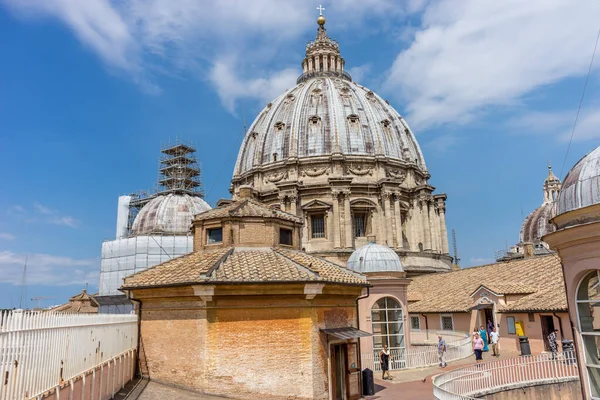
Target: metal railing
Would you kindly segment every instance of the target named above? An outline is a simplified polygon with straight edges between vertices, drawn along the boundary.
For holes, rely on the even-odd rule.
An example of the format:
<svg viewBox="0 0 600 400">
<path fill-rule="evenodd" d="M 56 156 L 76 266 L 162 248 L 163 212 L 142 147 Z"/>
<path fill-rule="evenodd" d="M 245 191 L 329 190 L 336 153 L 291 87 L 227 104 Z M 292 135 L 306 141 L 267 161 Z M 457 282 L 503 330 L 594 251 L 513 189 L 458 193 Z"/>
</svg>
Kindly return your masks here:
<svg viewBox="0 0 600 400">
<path fill-rule="evenodd" d="M 106 362 L 137 348 L 137 315 L 79 314 L 68 314 L 45 312 L 18 311 L 0 313 L 0 399 L 4 400 L 21 399 L 34 397 Z"/>
<path fill-rule="evenodd" d="M 390 370 L 396 370 L 412 368 L 418 368 L 436 365 L 439 363 L 437 347 L 438 341 L 438 334 L 441 334 L 446 342 L 446 362 L 450 362 L 468 357 L 473 354 L 470 336 L 467 332 L 447 331 L 419 330 L 421 331 L 411 331 L 411 346 L 407 349 L 395 349 L 390 351 Z M 362 354 L 362 368 L 368 368 L 376 372 L 381 370 L 379 351 L 375 351 L 371 354 L 368 353 Z"/>
<path fill-rule="evenodd" d="M 532 356 L 526 356 L 477 364 L 439 375 L 433 378 L 434 395 L 437 400 L 473 400 L 483 395 L 497 392 L 506 389 L 512 389 L 534 385 L 546 384 L 577 380 L 578 376 L 577 366 L 574 352 L 560 353 L 557 358 L 553 359 L 551 354 L 543 354 Z"/>
</svg>

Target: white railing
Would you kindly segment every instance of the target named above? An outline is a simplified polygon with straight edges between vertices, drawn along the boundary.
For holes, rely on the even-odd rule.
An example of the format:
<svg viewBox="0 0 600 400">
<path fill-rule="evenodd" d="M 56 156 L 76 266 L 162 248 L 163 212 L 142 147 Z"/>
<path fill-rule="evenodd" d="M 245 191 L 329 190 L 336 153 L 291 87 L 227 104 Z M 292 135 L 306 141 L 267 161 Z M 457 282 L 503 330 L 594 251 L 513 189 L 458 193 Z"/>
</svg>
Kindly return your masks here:
<svg viewBox="0 0 600 400">
<path fill-rule="evenodd" d="M 14 311 L 0 314 L 0 399 L 5 400 L 31 398 L 112 359 L 137 348 L 137 315 L 77 314 Z"/>
<path fill-rule="evenodd" d="M 447 351 L 446 354 L 446 362 L 450 362 L 468 357 L 473 354 L 470 336 L 467 332 L 447 331 L 423 331 L 411 331 L 411 345 L 409 349 L 390 350 L 390 370 L 396 370 L 410 368 L 420 368 L 439 364 L 437 347 L 438 341 L 438 334 L 441 334 L 446 342 Z M 362 368 L 368 368 L 377 372 L 381 371 L 379 352 L 376 351 L 371 354 L 362 354 Z"/>
<path fill-rule="evenodd" d="M 433 378 L 434 395 L 437 400 L 472 400 L 483 395 L 497 392 L 506 389 L 511 389 L 533 385 L 546 384 L 568 381 L 579 379 L 575 357 L 573 352 L 559 354 L 557 358 L 552 360 L 552 354 L 543 354 L 532 356 L 526 356 L 477 364 L 439 375 Z"/>
</svg>

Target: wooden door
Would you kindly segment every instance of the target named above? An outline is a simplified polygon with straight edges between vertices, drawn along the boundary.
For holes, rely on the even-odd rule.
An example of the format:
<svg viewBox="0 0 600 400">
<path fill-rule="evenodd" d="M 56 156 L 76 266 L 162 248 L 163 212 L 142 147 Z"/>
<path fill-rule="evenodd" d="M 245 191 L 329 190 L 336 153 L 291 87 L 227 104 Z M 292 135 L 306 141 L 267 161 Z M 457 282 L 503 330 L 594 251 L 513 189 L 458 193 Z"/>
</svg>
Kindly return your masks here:
<svg viewBox="0 0 600 400">
<path fill-rule="evenodd" d="M 544 344 L 545 349 L 546 351 L 550 351 L 550 345 L 548 339 L 548 335 L 552 332 L 554 331 L 554 324 L 553 317 L 551 316 L 542 316 L 540 317 L 541 321 L 542 333 Z"/>
<path fill-rule="evenodd" d="M 347 379 L 346 356 L 346 344 L 335 344 L 331 346 L 330 352 L 331 362 L 332 400 L 348 400 L 347 393 Z"/>
<path fill-rule="evenodd" d="M 358 358 L 358 354 L 357 343 L 350 343 L 346 345 L 346 350 L 347 358 L 346 356 L 347 374 L 347 396 L 348 400 L 356 400 L 361 398 L 361 371 L 359 367 Z"/>
</svg>

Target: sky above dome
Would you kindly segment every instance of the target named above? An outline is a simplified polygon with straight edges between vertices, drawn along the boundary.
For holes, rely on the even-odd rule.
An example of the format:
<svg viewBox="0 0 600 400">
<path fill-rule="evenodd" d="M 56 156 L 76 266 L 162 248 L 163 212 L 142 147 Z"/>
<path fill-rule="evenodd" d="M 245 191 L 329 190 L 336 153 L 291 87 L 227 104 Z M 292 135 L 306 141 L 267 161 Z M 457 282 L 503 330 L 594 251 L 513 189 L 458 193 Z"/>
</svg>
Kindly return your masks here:
<svg viewBox="0 0 600 400">
<path fill-rule="evenodd" d="M 115 238 L 117 196 L 155 186 L 160 145 L 179 136 L 197 143 L 207 201 L 214 206 L 219 198 L 226 197 L 246 117 L 248 125 L 263 106 L 292 85 L 300 73 L 305 43 L 316 36 L 317 2 L 291 1 L 93 0 L 0 0 L 0 43 L 4 53 L 0 65 L 0 167 L 3 186 L 0 197 L 0 308 L 18 305 L 25 258 L 28 266 L 24 304 L 31 307 L 33 296 L 46 296 L 41 305 L 61 304 L 87 284 L 93 293 L 98 287 L 101 241 Z M 572 145 L 567 149 L 598 31 L 600 2 L 592 0 L 429 1 L 342 0 L 324 4 L 329 36 L 339 41 L 348 70 L 356 81 L 384 96 L 404 116 L 417 136 L 438 193 L 447 193 L 447 227 L 455 229 L 463 268 L 493 261 L 494 252 L 517 242 L 523 218 L 543 202 L 542 187 L 549 161 L 560 179 L 577 160 L 598 145 L 600 118 L 599 58 L 594 63 Z"/>
</svg>

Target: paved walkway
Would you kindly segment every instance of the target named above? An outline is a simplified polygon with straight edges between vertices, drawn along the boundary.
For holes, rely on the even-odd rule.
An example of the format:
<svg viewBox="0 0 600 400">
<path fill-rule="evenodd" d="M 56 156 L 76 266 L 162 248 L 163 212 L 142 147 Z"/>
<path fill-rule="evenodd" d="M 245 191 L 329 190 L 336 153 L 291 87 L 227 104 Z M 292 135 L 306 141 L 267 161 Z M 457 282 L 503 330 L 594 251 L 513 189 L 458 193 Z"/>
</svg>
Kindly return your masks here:
<svg viewBox="0 0 600 400">
<path fill-rule="evenodd" d="M 137 399 L 140 400 L 223 400 L 225 398 L 206 395 L 175 388 L 150 381 L 141 394 Z"/>
<path fill-rule="evenodd" d="M 366 399 L 389 400 L 409 400 L 413 399 L 424 400 L 433 400 L 433 390 L 432 377 L 439 374 L 474 364 L 475 363 L 474 356 L 449 363 L 446 368 L 442 368 L 435 366 L 426 368 L 405 370 L 392 372 L 393 381 L 381 380 L 379 372 L 375 378 L 375 396 L 367 396 Z M 490 351 L 483 353 L 483 362 L 512 358 L 519 356 L 520 352 L 504 352 L 497 358 L 492 356 Z"/>
</svg>

